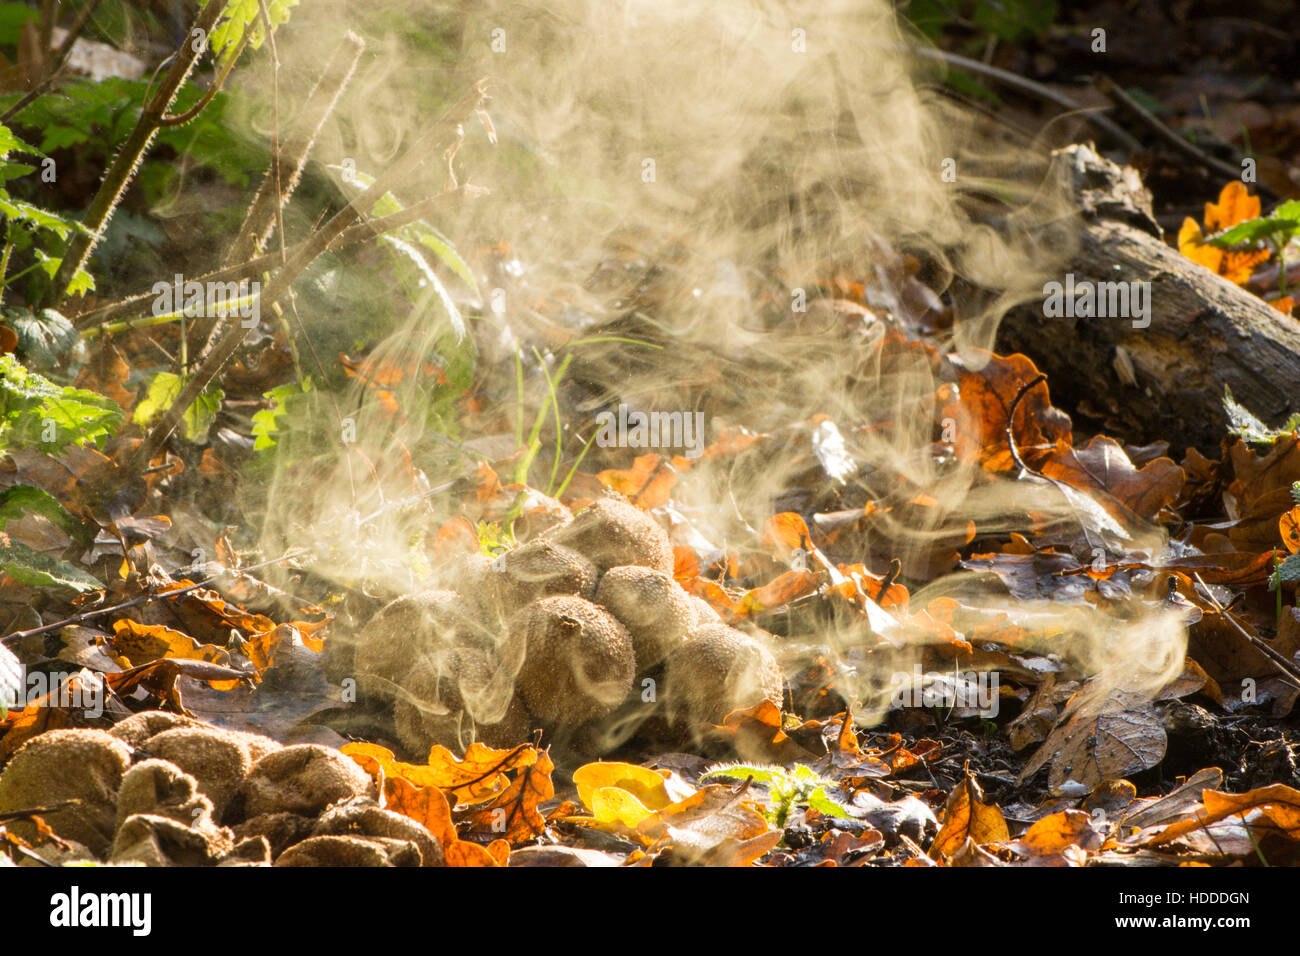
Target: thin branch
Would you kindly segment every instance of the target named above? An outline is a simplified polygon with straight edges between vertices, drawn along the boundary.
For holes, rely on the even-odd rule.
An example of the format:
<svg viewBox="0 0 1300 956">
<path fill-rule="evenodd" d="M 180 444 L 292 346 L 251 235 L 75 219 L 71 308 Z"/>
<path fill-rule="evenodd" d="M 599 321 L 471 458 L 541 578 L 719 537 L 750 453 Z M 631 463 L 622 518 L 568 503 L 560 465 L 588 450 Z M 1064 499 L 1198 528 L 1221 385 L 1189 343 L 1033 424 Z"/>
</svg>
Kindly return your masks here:
<svg viewBox="0 0 1300 956">
<path fill-rule="evenodd" d="M 1267 658 L 1280 672 L 1296 681 L 1300 681 L 1300 668 L 1261 639 L 1245 630 L 1216 598 L 1197 572 L 1193 572 L 1193 576 L 1200 586 L 1203 595 L 1209 599 L 1217 610 L 1230 625 L 1256 649 Z M 1300 688 L 1300 684 L 1286 682 L 1291 686 Z"/>
<path fill-rule="evenodd" d="M 11 633 L 0 639 L 0 645 L 55 631 L 67 626 L 80 624 L 88 620 L 162 599 L 173 599 L 206 587 L 229 574 L 243 574 L 311 553 L 309 549 L 299 548 L 271 560 L 240 569 L 225 569 L 198 582 L 181 588 L 164 592 L 143 594 L 124 602 L 79 613 L 55 622 L 26 630 Z"/>
<path fill-rule="evenodd" d="M 1011 455 L 1014 461 L 1021 470 L 1037 477 L 1047 480 L 1043 474 L 1027 465 L 1022 458 L 1014 436 L 1014 418 L 1020 404 L 1023 399 L 1031 389 L 1046 380 L 1046 375 L 1040 374 L 1019 389 L 1010 406 L 1008 413 L 1008 422 L 1005 432 Z"/>
<path fill-rule="evenodd" d="M 250 40 L 246 32 L 218 78 L 190 109 L 181 114 L 164 116 L 159 122 L 160 127 L 167 128 L 178 127 L 189 122 L 200 114 L 223 88 L 236 63 Z"/>
<path fill-rule="evenodd" d="M 126 316 L 139 316 L 158 295 L 151 291 L 72 316 L 73 323 L 84 330 L 82 336 L 88 339 L 104 334 L 113 334 L 133 328 L 172 321 L 169 317 L 146 316 L 140 321 L 130 321 L 113 324 L 113 320 Z M 482 191 L 474 187 L 463 188 L 424 199 L 399 212 L 377 219 L 364 221 L 349 228 L 327 247 L 328 252 L 374 239 L 424 217 L 441 202 L 457 196 L 473 196 Z M 308 244 L 304 241 L 288 247 L 281 252 L 269 253 L 239 264 L 226 267 L 195 277 L 197 282 L 234 282 L 251 279 L 284 265 L 288 260 L 302 251 Z"/>
<path fill-rule="evenodd" d="M 365 46 L 364 39 L 349 31 L 335 50 L 329 63 L 299 111 L 297 121 L 282 145 L 279 159 L 268 172 L 250 205 L 239 234 L 225 256 L 225 264 L 230 265 L 256 255 L 264 244 L 274 223 L 275 210 L 284 206 L 295 188 L 307 161 L 309 151 L 349 82 Z"/>
<path fill-rule="evenodd" d="M 1048 87 L 1000 68 L 939 49 L 918 46 L 910 48 L 916 55 L 940 61 L 996 81 L 1004 85 L 1080 114 L 1091 123 L 1107 133 L 1130 151 L 1142 151 L 1142 144 L 1107 117 L 1098 114 L 1098 108 L 1086 107 Z"/>
<path fill-rule="evenodd" d="M 1100 91 L 1142 123 L 1162 140 L 1184 156 L 1204 168 L 1230 179 L 1240 179 L 1242 172 L 1240 164 L 1235 166 L 1208 155 L 1160 120 L 1105 75 L 1099 74 L 1093 77 L 1093 83 Z M 1263 183 L 1256 183 L 1257 190 L 1275 198 L 1276 194 Z"/>
<path fill-rule="evenodd" d="M 193 29 L 176 53 L 171 67 L 158 90 L 145 105 L 134 128 L 116 155 L 82 221 L 85 228 L 70 239 L 55 275 L 41 300 L 42 307 L 58 308 L 77 272 L 84 267 L 91 253 L 103 235 L 104 229 L 158 131 L 163 118 L 206 47 L 197 50 L 189 38 L 196 29 L 208 37 L 225 8 L 225 4 L 213 2 L 208 4 L 195 22 Z"/>
<path fill-rule="evenodd" d="M 278 272 L 258 297 L 260 308 L 269 308 L 279 301 L 306 268 L 381 198 L 399 183 L 403 182 L 431 156 L 442 155 L 445 139 L 457 137 L 462 122 L 479 108 L 487 95 L 487 79 L 481 79 L 434 123 L 398 160 L 308 239 L 297 254 Z M 231 321 L 171 406 L 159 418 L 136 451 L 129 473 L 138 473 L 148 466 L 154 454 L 161 448 L 193 403 L 232 357 L 250 330 L 239 321 Z"/>
</svg>

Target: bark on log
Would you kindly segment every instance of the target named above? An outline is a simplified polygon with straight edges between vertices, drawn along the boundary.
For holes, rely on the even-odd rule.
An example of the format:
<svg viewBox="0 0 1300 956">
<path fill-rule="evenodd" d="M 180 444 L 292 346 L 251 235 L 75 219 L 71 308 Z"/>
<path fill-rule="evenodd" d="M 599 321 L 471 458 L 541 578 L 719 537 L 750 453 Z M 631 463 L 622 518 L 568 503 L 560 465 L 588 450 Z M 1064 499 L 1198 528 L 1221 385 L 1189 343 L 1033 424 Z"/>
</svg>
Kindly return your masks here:
<svg viewBox="0 0 1300 956">
<path fill-rule="evenodd" d="M 1166 245 L 1151 213 L 1150 198 L 1133 168 L 1116 166 L 1086 146 L 1075 145 L 1054 153 L 1054 169 L 1064 177 L 1082 213 L 1082 233 L 1065 270 L 1076 282 L 1149 282 L 1149 326 L 1137 328 L 1132 317 L 1046 317 L 1040 302 L 1009 313 L 998 333 L 999 350 L 1025 352 L 1047 374 L 1055 405 L 1072 408 L 1099 428 L 1137 444 L 1168 439 L 1177 455 L 1189 444 L 1208 454 L 1217 453 L 1228 421 L 1221 402 L 1227 385 L 1234 398 L 1269 425 L 1279 425 L 1300 407 L 1300 325 Z"/>
</svg>

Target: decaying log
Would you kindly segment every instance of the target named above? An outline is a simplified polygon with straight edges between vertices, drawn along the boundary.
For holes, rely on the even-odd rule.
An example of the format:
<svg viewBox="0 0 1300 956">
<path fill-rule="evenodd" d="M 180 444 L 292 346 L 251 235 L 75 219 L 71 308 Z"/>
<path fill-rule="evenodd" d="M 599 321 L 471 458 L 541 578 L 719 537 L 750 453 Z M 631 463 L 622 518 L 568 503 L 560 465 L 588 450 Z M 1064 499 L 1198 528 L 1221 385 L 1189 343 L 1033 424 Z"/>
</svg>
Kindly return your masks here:
<svg viewBox="0 0 1300 956">
<path fill-rule="evenodd" d="M 1185 257 L 1165 243 L 1151 213 L 1150 198 L 1133 169 L 1118 167 L 1087 146 L 1075 145 L 1054 153 L 1054 168 L 1066 180 L 1081 212 L 1082 234 L 1058 282 L 1072 274 L 1076 289 L 1081 283 L 1148 282 L 1149 310 L 1147 317 L 1047 317 L 1041 303 L 1032 303 L 1007 316 L 998 335 L 998 350 L 1025 352 L 1048 376 L 1054 403 L 1077 412 L 1076 419 L 1138 444 L 1167 438 L 1175 455 L 1191 444 L 1207 454 L 1218 450 L 1227 420 L 1222 401 L 1226 385 L 1235 399 L 1271 426 L 1280 424 L 1300 407 L 1300 325 L 1250 294 Z"/>
</svg>

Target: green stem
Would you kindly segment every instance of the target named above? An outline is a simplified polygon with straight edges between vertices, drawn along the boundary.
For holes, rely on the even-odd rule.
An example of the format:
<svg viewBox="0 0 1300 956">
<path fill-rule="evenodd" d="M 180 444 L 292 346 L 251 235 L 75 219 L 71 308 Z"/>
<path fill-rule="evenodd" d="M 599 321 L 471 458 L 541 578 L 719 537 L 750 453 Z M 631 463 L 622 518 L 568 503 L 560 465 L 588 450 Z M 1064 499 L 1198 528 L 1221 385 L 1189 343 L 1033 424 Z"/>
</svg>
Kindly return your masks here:
<svg viewBox="0 0 1300 956">
<path fill-rule="evenodd" d="M 567 474 L 563 482 L 555 492 L 547 492 L 556 498 L 562 498 L 564 492 L 576 473 L 578 468 L 587 454 L 590 448 L 594 443 L 599 432 L 594 432 L 592 436 L 585 444 L 582 450 Z"/>
<path fill-rule="evenodd" d="M 523 447 L 523 410 L 524 406 L 523 377 L 521 354 L 521 348 L 516 344 L 515 353 L 515 369 L 517 393 L 517 406 L 515 420 L 515 445 L 518 449 Z"/>
<path fill-rule="evenodd" d="M 3 305 L 4 289 L 7 282 L 5 278 L 14 244 L 11 240 L 7 238 L 4 247 L 2 256 L 0 256 L 0 305 Z"/>
</svg>

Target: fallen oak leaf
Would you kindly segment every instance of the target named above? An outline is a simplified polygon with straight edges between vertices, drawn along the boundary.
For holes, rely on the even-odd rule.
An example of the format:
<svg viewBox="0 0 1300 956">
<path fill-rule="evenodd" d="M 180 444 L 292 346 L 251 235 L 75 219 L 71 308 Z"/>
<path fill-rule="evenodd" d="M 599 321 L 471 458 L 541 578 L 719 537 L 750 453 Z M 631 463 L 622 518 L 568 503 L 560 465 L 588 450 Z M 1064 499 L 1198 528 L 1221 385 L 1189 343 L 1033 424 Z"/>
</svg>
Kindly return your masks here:
<svg viewBox="0 0 1300 956">
<path fill-rule="evenodd" d="M 1292 839 L 1300 839 L 1300 790 L 1281 784 L 1272 784 L 1239 795 L 1206 789 L 1202 794 L 1202 812 L 1198 812 L 1191 818 L 1169 824 L 1146 842 L 1151 846 L 1163 844 L 1231 816 L 1244 815 L 1251 810 L 1260 809 L 1267 818 Z"/>
<path fill-rule="evenodd" d="M 1068 851 L 1075 847 L 1087 854 L 1100 848 L 1104 840 L 1103 834 L 1096 828 L 1090 814 L 1077 810 L 1065 810 L 1045 817 L 1032 825 L 1020 839 L 1006 845 L 1016 852 L 1042 862 L 1058 862 L 1065 865 L 1071 865 Z"/>
<path fill-rule="evenodd" d="M 763 541 L 771 547 L 775 556 L 783 562 L 789 562 L 796 552 L 809 550 L 812 546 L 812 536 L 803 517 L 793 512 L 782 512 L 769 518 L 764 528 Z"/>
<path fill-rule="evenodd" d="M 772 850 L 780 843 L 783 833 L 777 830 L 769 830 L 768 832 L 743 840 L 733 837 L 728 837 L 712 847 L 692 857 L 691 861 L 693 865 L 705 867 L 747 867 L 755 865 L 761 857 Z"/>
<path fill-rule="evenodd" d="M 1120 523 L 1133 526 L 1136 518 L 1151 521 L 1165 507 L 1177 499 L 1185 481 L 1184 471 L 1169 458 L 1159 457 L 1137 469 L 1119 443 L 1104 435 L 1095 435 L 1084 448 L 1056 447 L 1038 467 L 1042 474 L 1090 494 Z"/>
<path fill-rule="evenodd" d="M 554 796 L 554 787 L 551 777 L 554 767 L 547 751 L 534 751 L 535 759 L 521 765 L 514 781 L 491 802 L 472 812 L 467 819 L 471 827 L 503 834 L 502 839 L 509 844 L 521 843 L 546 833 L 547 823 L 538 806 Z"/>
<path fill-rule="evenodd" d="M 1300 549 L 1300 505 L 1283 514 L 1279 519 L 1279 531 L 1284 545 L 1291 554 L 1297 553 Z"/>
<path fill-rule="evenodd" d="M 595 476 L 604 485 L 623 494 L 637 507 L 648 510 L 661 506 L 668 501 L 683 465 L 689 468 L 689 460 L 676 457 L 669 463 L 656 453 L 635 457 L 632 469 L 622 470 L 609 469 L 600 472 Z"/>
<path fill-rule="evenodd" d="M 447 867 L 487 868 L 508 866 L 509 845 L 501 840 L 494 841 L 486 847 L 470 841 L 460 840 L 443 849 Z"/>
<path fill-rule="evenodd" d="M 783 573 L 766 585 L 751 590 L 744 593 L 731 611 L 729 616 L 734 620 L 745 620 L 763 612 L 784 606 L 800 598 L 817 592 L 817 574 L 807 570 L 792 570 Z"/>
<path fill-rule="evenodd" d="M 694 794 L 665 808 L 642 821 L 634 832 L 648 846 L 661 852 L 671 848 L 675 861 L 685 863 L 700 863 L 730 840 L 736 843 L 720 851 L 725 854 L 729 852 L 737 859 L 745 859 L 745 854 L 739 845 L 769 833 L 771 827 L 757 806 L 743 799 L 749 787 L 748 782 L 736 787 L 716 784 L 706 785 Z M 780 832 L 775 831 L 779 841 Z"/>
<path fill-rule="evenodd" d="M 748 757 L 759 755 L 772 762 L 784 764 L 813 759 L 814 755 L 785 733 L 780 709 L 771 700 L 764 700 L 756 705 L 729 713 L 721 725 L 712 725 L 714 734 L 721 739 L 729 741 L 736 751 Z"/>
<path fill-rule="evenodd" d="M 383 782 L 386 807 L 419 822 L 437 838 L 445 849 L 459 840 L 451 812 L 450 805 L 442 791 L 435 787 L 421 787 L 402 777 L 391 777 L 384 775 Z"/>
<path fill-rule="evenodd" d="M 962 782 L 952 791 L 945 806 L 941 828 L 930 846 L 929 855 L 935 858 L 952 857 L 970 840 L 979 845 L 1004 842 L 1011 838 L 1004 816 L 997 807 L 984 802 L 984 794 L 968 767 Z"/>
<path fill-rule="evenodd" d="M 454 797 L 457 804 L 474 805 L 492 800 L 509 787 L 508 772 L 526 767 L 538 761 L 539 753 L 529 745 L 521 745 L 510 750 L 495 750 L 475 741 L 466 751 L 464 758 L 458 758 L 448 749 L 440 745 L 432 746 L 426 766 L 397 761 L 391 751 L 374 744 L 356 742 L 340 748 L 341 752 L 356 759 L 367 756 L 377 761 L 387 776 L 399 776 L 420 787 L 434 787 Z"/>
<path fill-rule="evenodd" d="M 1050 787 L 1057 792 L 1066 784 L 1091 791 L 1108 779 L 1124 778 L 1156 765 L 1164 756 L 1168 738 L 1159 719 L 1142 698 L 1121 688 L 1108 691 L 1102 683 L 1091 683 L 1075 694 L 1066 705 L 1061 721 L 1022 770 L 1018 780 L 1021 784 L 1051 760 Z"/>
<path fill-rule="evenodd" d="M 401 776 L 388 776 L 384 769 L 385 764 L 392 765 L 391 752 L 377 745 L 360 744 L 352 745 L 348 755 L 378 782 L 382 782 L 385 807 L 409 817 L 424 826 L 442 845 L 447 866 L 474 867 L 506 866 L 509 855 L 509 845 L 501 840 L 495 840 L 486 848 L 476 843 L 461 840 L 453 821 L 450 804 L 442 790 L 432 786 L 420 786 Z"/>
<path fill-rule="evenodd" d="M 433 554 L 436 561 L 440 562 L 445 561 L 458 554 L 474 554 L 480 551 L 480 542 L 470 521 L 465 516 L 457 516 L 443 523 L 436 533 L 433 546 Z"/>
<path fill-rule="evenodd" d="M 137 666 L 159 659 L 192 659 L 225 666 L 230 663 L 230 654 L 223 648 L 208 644 L 201 644 L 189 635 L 164 625 L 146 624 L 126 618 L 113 622 L 114 637 L 110 640 L 110 649 L 130 667 Z M 215 689 L 233 689 L 232 685 Z"/>
<path fill-rule="evenodd" d="M 1047 454 L 1056 448 L 1071 446 L 1072 426 L 1068 415 L 1051 405 L 1049 391 L 1045 384 L 1022 394 L 1022 389 L 1041 375 L 1034 363 L 1024 354 L 1002 356 L 982 350 L 971 350 L 973 361 L 983 363 L 976 371 L 957 361 L 959 410 L 960 414 L 954 447 L 960 460 L 977 461 L 986 471 L 999 472 L 1017 470 L 1008 439 L 1009 428 L 1024 461 L 1033 467 Z"/>
<path fill-rule="evenodd" d="M 161 658 L 116 674 L 105 674 L 104 678 L 109 687 L 120 696 L 127 697 L 138 687 L 144 688 L 169 705 L 175 712 L 190 715 L 183 705 L 182 695 L 175 682 L 182 676 L 206 683 L 215 690 L 230 690 L 242 683 L 250 682 L 250 676 L 241 671 L 200 660 L 177 658 Z"/>
</svg>

